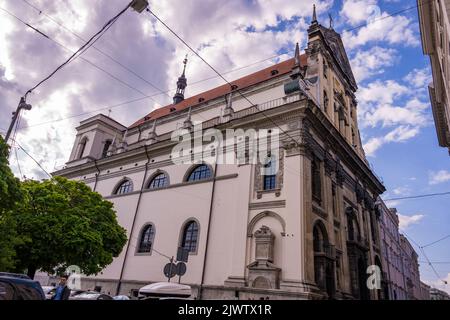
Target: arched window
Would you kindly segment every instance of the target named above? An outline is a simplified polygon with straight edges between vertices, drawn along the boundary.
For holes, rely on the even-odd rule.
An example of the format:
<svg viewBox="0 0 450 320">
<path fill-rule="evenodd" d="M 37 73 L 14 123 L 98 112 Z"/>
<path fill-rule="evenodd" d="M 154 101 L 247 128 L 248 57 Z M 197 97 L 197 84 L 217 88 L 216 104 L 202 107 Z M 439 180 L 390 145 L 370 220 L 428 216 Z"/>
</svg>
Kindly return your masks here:
<svg viewBox="0 0 450 320">
<path fill-rule="evenodd" d="M 315 281 L 319 288 L 325 291 L 328 295 L 328 299 L 333 299 L 335 292 L 335 273 L 333 257 L 330 256 L 330 245 L 328 241 L 328 237 L 326 229 L 322 222 L 319 222 L 314 225 L 313 232 L 313 239 L 314 261 L 314 271 Z"/>
<path fill-rule="evenodd" d="M 187 181 L 196 181 L 210 178 L 212 175 L 211 169 L 207 165 L 203 164 L 202 164 L 200 165 L 199 165 L 192 170 L 187 179 Z"/>
<path fill-rule="evenodd" d="M 319 224 L 314 225 L 313 234 L 313 246 L 314 252 L 319 253 L 324 253 L 325 251 L 325 247 L 327 244 L 327 239 L 326 232 L 323 227 L 319 226 Z"/>
<path fill-rule="evenodd" d="M 107 156 L 107 154 L 110 147 L 112 143 L 112 140 L 109 139 L 104 142 L 104 146 L 102 152 L 102 158 L 108 157 Z"/>
<path fill-rule="evenodd" d="M 140 238 L 139 240 L 138 253 L 147 253 L 151 252 L 154 236 L 154 228 L 152 224 L 148 224 L 142 229 Z"/>
<path fill-rule="evenodd" d="M 82 158 L 86 147 L 87 141 L 88 140 L 85 136 L 84 138 L 82 138 L 79 144 L 78 150 L 77 159 L 81 159 Z"/>
<path fill-rule="evenodd" d="M 164 173 L 160 173 L 158 174 L 152 178 L 148 185 L 148 188 L 151 189 L 156 189 L 165 187 L 169 185 L 168 176 Z"/>
<path fill-rule="evenodd" d="M 348 240 L 351 241 L 360 241 L 359 228 L 355 213 L 354 212 L 353 208 L 350 207 L 346 209 L 347 217 L 347 226 Z"/>
<path fill-rule="evenodd" d="M 186 249 L 190 252 L 196 252 L 197 248 L 198 237 L 198 233 L 199 229 L 198 224 L 196 221 L 191 220 L 184 226 L 183 231 L 182 237 L 181 246 L 182 247 Z"/>
<path fill-rule="evenodd" d="M 276 188 L 276 160 L 274 156 L 270 155 L 271 156 L 268 156 L 264 165 L 263 187 L 263 190 L 272 190 Z"/>
<path fill-rule="evenodd" d="M 128 193 L 133 191 L 133 185 L 131 181 L 132 180 L 126 179 L 117 187 L 114 193 L 115 194 L 117 195 L 124 194 Z"/>
</svg>

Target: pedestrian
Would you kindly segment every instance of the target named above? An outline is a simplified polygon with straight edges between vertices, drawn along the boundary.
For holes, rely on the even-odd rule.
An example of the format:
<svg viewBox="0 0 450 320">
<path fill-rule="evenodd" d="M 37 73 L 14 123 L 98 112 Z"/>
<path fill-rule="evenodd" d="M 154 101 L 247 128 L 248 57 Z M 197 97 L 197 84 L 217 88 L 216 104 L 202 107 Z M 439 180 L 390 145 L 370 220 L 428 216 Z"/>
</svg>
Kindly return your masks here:
<svg viewBox="0 0 450 320">
<path fill-rule="evenodd" d="M 71 290 L 69 289 L 67 285 L 67 281 L 68 277 L 65 275 L 64 275 L 60 277 L 60 281 L 58 287 L 57 285 L 55 293 L 52 297 L 52 300 L 68 300 L 70 295 Z"/>
</svg>

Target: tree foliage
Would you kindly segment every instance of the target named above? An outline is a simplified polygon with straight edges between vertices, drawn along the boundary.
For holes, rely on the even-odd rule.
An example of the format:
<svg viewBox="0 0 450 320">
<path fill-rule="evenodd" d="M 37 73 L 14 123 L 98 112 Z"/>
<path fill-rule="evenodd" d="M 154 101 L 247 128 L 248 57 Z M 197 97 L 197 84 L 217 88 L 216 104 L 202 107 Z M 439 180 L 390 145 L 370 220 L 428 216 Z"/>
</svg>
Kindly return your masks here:
<svg viewBox="0 0 450 320">
<path fill-rule="evenodd" d="M 30 276 L 38 269 L 49 272 L 56 270 L 64 270 L 71 265 L 78 265 L 82 272 L 87 275 L 96 274 L 112 262 L 113 258 L 119 255 L 127 239 L 125 229 L 118 224 L 112 203 L 103 199 L 100 194 L 94 192 L 82 182 L 74 181 L 61 177 L 56 177 L 40 182 L 31 180 L 23 182 L 24 199 L 19 205 L 14 215 L 17 226 L 17 232 L 22 236 L 22 243 L 16 246 L 16 252 L 18 260 L 16 267 L 18 271 L 27 269 Z"/>
<path fill-rule="evenodd" d="M 15 253 L 14 248 L 20 241 L 15 228 L 15 222 L 12 216 L 12 212 L 17 202 L 21 201 L 22 197 L 21 188 L 19 179 L 15 178 L 9 167 L 8 157 L 9 153 L 9 148 L 2 137 L 0 135 L 0 270 L 10 270 L 14 265 Z"/>
</svg>

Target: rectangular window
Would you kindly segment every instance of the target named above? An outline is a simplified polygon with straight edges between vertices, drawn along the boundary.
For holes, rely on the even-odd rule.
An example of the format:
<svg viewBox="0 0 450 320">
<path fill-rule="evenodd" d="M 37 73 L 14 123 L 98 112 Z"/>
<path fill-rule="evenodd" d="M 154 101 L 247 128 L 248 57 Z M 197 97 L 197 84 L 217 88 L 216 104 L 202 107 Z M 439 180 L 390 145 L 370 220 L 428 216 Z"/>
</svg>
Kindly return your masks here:
<svg viewBox="0 0 450 320">
<path fill-rule="evenodd" d="M 263 189 L 266 190 L 272 190 L 276 188 L 276 175 L 265 175 L 264 178 L 263 185 Z"/>
<path fill-rule="evenodd" d="M 317 158 L 318 157 L 313 156 L 313 160 L 311 162 L 311 184 L 312 194 L 313 200 L 314 200 L 320 204 L 322 199 L 321 184 L 321 179 L 320 164 Z"/>
<path fill-rule="evenodd" d="M 338 218 L 337 205 L 336 184 L 335 186 L 333 183 L 332 188 L 332 212 L 334 217 L 337 218 Z"/>
</svg>

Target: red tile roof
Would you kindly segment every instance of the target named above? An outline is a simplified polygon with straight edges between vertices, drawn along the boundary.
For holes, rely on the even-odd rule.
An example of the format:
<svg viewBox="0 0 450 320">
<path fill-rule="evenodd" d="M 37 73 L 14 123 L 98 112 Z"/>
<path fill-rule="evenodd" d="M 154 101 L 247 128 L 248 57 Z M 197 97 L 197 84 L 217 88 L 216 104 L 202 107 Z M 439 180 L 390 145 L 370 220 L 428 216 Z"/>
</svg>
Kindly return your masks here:
<svg viewBox="0 0 450 320">
<path fill-rule="evenodd" d="M 183 110 L 205 102 L 225 95 L 231 91 L 230 85 L 226 84 L 207 91 L 203 92 L 191 97 L 187 98 L 176 105 L 172 104 L 156 109 L 130 126 L 132 128 L 140 125 L 148 121 L 152 121 L 170 114 L 174 112 Z M 294 62 L 294 58 L 292 58 L 251 74 L 230 82 L 232 85 L 236 85 L 238 89 L 244 89 L 251 86 L 282 75 L 289 73 L 292 69 Z M 305 66 L 307 63 L 307 58 L 306 54 L 300 55 L 300 62 L 301 66 Z M 271 72 L 275 70 L 279 71 L 274 76 Z"/>
</svg>

